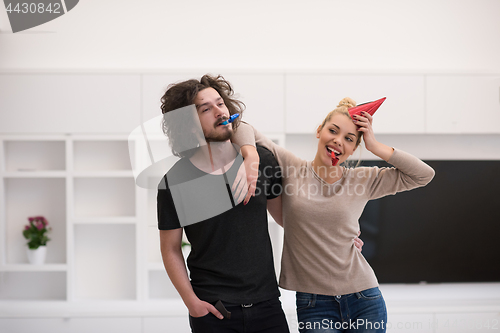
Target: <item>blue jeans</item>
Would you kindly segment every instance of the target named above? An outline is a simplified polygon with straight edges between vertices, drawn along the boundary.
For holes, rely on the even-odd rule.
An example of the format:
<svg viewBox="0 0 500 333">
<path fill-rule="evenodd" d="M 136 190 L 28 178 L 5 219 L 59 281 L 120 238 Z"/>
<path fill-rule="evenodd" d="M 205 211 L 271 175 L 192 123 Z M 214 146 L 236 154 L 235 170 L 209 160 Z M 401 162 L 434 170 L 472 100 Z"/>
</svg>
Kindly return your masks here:
<svg viewBox="0 0 500 333">
<path fill-rule="evenodd" d="M 298 292 L 296 294 L 296 299 L 297 313 L 300 333 L 323 332 L 321 333 L 340 332 L 371 332 L 375 333 L 386 332 L 387 314 L 385 302 L 378 287 L 373 288 L 350 294 L 335 296 L 330 296 Z"/>
</svg>

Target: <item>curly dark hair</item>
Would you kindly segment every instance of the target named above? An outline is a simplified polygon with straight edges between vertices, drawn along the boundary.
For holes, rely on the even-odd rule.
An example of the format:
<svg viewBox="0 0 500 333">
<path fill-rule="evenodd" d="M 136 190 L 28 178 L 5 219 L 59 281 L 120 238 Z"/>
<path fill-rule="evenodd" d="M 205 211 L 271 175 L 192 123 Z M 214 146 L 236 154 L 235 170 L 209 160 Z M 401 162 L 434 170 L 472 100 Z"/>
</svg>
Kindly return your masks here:
<svg viewBox="0 0 500 333">
<path fill-rule="evenodd" d="M 163 114 L 194 104 L 194 100 L 199 92 L 210 87 L 216 90 L 222 98 L 229 111 L 230 115 L 237 113 L 241 115 L 231 124 L 234 131 L 240 124 L 242 114 L 245 108 L 245 104 L 234 97 L 234 91 L 230 83 L 224 79 L 222 75 L 214 76 L 206 73 L 200 80 L 194 79 L 176 83 L 169 85 L 161 100 L 161 109 Z M 174 156 L 185 157 L 190 154 L 187 152 L 198 145 L 197 138 L 191 133 L 192 123 L 188 124 L 174 113 L 169 118 L 168 122 L 163 117 L 162 126 L 163 131 L 167 136 Z"/>
</svg>

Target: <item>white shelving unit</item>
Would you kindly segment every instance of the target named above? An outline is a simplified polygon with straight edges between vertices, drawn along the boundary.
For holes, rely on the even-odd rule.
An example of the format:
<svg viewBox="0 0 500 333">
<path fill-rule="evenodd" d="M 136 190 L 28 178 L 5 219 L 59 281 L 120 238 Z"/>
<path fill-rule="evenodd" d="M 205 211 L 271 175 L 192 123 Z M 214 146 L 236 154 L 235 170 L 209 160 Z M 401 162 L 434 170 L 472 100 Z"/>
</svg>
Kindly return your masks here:
<svg viewBox="0 0 500 333">
<path fill-rule="evenodd" d="M 66 234 L 67 230 L 66 217 L 66 142 L 59 137 L 46 137 L 42 140 L 26 137 L 14 137 L 2 141 L 0 151 L 2 156 L 0 166 L 2 178 L 0 187 L 2 200 L 0 205 L 1 216 L 0 231 L 2 238 L 0 273 L 0 300 L 65 300 L 67 296 L 67 262 L 66 251 L 67 243 Z M 32 266 L 27 263 L 26 243 L 22 233 L 23 228 L 28 222 L 27 217 L 35 215 L 50 216 L 50 223 L 54 230 L 50 237 L 53 250 L 47 254 L 46 266 Z"/>
<path fill-rule="evenodd" d="M 0 254 L 0 301 L 13 300 L 73 301 L 130 300 L 141 299 L 142 254 L 141 246 L 148 242 L 141 238 L 144 234 L 139 211 L 139 192 L 136 188 L 130 162 L 127 138 L 122 136 L 12 136 L 4 136 L 0 142 L 1 163 L 0 170 L 1 179 Z M 28 264 L 26 253 L 26 242 L 21 233 L 28 217 L 41 214 L 47 218 L 52 228 L 48 250 L 46 264 L 37 266 Z"/>
</svg>

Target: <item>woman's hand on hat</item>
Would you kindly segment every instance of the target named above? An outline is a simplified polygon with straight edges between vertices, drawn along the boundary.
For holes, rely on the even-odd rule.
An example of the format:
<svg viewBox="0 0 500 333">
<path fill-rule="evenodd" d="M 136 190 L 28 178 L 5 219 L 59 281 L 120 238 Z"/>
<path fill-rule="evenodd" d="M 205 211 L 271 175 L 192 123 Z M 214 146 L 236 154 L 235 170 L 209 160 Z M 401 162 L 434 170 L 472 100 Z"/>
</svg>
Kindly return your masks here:
<svg viewBox="0 0 500 333">
<path fill-rule="evenodd" d="M 359 126 L 358 131 L 363 132 L 363 139 L 365 143 L 366 150 L 372 151 L 372 149 L 377 143 L 373 130 L 372 126 L 373 118 L 370 114 L 366 112 L 362 112 L 360 116 L 356 115 L 354 121 L 357 126 Z"/>
</svg>

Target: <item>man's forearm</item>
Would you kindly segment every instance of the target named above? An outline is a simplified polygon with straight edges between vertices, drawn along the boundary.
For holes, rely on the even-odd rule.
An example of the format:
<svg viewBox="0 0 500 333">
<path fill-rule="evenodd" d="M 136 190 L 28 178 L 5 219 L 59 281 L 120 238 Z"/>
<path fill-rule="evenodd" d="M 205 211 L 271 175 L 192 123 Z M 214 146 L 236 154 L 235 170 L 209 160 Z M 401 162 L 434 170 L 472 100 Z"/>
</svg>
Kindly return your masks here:
<svg viewBox="0 0 500 333">
<path fill-rule="evenodd" d="M 198 298 L 194 292 L 189 279 L 184 259 L 182 253 L 180 249 L 162 250 L 162 254 L 164 266 L 171 281 L 174 286 L 188 308 L 188 310 L 193 302 L 198 300 Z"/>
<path fill-rule="evenodd" d="M 194 292 L 188 277 L 186 266 L 180 248 L 170 249 L 166 250 L 162 248 L 162 254 L 164 265 L 172 283 L 181 297 L 189 312 L 189 314 L 195 317 L 200 317 L 205 315 L 210 312 L 220 319 L 224 318 L 222 314 L 212 305 L 204 301 L 200 300 Z"/>
<path fill-rule="evenodd" d="M 244 159 L 244 164 L 245 168 L 248 187 L 248 191 L 247 195 L 244 200 L 244 204 L 247 204 L 251 197 L 255 195 L 256 187 L 259 174 L 259 168 L 260 158 L 256 149 L 254 146 L 248 145 L 241 147 L 241 152 Z"/>
</svg>

